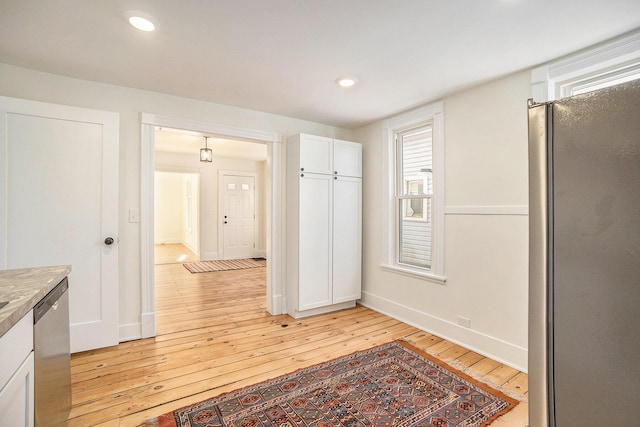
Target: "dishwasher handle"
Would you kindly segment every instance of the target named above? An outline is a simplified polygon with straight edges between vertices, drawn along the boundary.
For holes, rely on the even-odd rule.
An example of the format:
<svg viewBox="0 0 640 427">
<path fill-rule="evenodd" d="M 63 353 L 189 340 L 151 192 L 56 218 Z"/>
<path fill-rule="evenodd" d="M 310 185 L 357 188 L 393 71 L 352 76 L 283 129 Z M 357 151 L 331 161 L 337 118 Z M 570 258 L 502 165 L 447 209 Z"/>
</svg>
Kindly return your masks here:
<svg viewBox="0 0 640 427">
<path fill-rule="evenodd" d="M 62 281 L 51 290 L 34 308 L 34 325 L 50 310 L 56 310 L 58 307 L 58 301 L 63 294 L 68 290 L 68 279 L 65 277 Z"/>
</svg>

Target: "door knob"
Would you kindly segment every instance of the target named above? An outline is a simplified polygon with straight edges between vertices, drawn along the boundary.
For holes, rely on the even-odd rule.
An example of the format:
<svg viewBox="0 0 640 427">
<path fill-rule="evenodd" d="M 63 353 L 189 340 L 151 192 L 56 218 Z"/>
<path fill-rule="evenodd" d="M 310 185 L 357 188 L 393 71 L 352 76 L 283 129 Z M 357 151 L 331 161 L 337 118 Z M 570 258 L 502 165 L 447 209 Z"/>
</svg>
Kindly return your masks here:
<svg viewBox="0 0 640 427">
<path fill-rule="evenodd" d="M 112 245 L 114 243 L 114 239 L 110 237 L 107 237 L 104 241 L 105 244 L 108 245 Z"/>
</svg>

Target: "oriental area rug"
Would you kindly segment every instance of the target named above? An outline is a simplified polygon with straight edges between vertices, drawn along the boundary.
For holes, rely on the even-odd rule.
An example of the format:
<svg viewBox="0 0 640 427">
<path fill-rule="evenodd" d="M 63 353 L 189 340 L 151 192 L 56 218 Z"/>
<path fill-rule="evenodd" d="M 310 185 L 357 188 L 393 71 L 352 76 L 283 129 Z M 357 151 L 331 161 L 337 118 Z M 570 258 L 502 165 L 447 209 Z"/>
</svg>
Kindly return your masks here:
<svg viewBox="0 0 640 427">
<path fill-rule="evenodd" d="M 244 269 L 262 267 L 266 266 L 265 260 L 243 259 L 237 259 L 233 260 L 227 260 L 207 261 L 188 263 L 184 263 L 183 266 L 192 273 L 201 273 L 219 271 Z"/>
<path fill-rule="evenodd" d="M 396 341 L 367 350 L 361 351 L 228 393 L 163 415 L 153 422 L 158 426 L 267 427 L 355 427 L 359 426 L 382 427 L 399 426 L 476 427 L 485 426 L 514 407 L 518 401 L 471 378 L 403 341 Z"/>
</svg>

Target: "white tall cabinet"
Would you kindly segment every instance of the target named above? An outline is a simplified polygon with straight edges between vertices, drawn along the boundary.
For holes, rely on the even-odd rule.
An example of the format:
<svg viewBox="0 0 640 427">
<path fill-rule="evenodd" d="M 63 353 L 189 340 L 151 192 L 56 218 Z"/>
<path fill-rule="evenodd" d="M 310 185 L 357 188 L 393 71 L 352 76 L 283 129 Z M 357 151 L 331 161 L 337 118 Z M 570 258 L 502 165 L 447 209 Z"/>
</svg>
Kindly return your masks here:
<svg viewBox="0 0 640 427">
<path fill-rule="evenodd" d="M 355 301 L 361 298 L 362 218 L 362 153 L 360 144 L 352 142 L 303 134 L 299 134 L 287 139 L 287 255 L 287 310 L 290 315 L 297 318 L 355 306 Z"/>
</svg>

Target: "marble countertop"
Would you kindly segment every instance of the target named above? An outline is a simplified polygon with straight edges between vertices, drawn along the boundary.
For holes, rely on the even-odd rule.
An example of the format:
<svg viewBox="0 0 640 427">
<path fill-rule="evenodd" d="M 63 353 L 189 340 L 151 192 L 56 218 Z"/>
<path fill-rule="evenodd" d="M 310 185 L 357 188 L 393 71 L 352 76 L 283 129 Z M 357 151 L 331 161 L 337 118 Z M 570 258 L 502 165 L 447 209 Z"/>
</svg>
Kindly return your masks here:
<svg viewBox="0 0 640 427">
<path fill-rule="evenodd" d="M 7 301 L 10 303 L 0 309 L 0 336 L 7 332 L 13 326 L 61 281 L 71 272 L 71 266 L 65 265 L 57 266 L 4 270 L 0 270 L 0 302 Z"/>
</svg>

